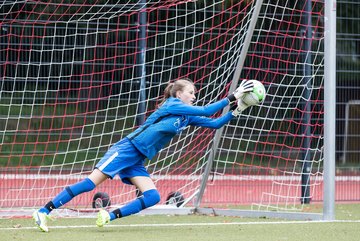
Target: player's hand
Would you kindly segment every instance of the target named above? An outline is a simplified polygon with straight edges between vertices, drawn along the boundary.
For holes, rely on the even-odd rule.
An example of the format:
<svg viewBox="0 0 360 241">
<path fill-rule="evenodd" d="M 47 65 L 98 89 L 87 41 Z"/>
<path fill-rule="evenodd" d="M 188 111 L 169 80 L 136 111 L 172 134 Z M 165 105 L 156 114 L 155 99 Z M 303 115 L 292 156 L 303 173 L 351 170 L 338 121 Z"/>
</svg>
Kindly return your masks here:
<svg viewBox="0 0 360 241">
<path fill-rule="evenodd" d="M 231 108 L 232 110 L 232 115 L 236 117 L 238 117 L 242 111 L 243 111 L 250 106 L 245 103 L 240 99 L 237 101 L 237 105 L 235 105 Z"/>
<path fill-rule="evenodd" d="M 237 100 L 241 98 L 245 93 L 253 91 L 254 85 L 254 83 L 250 80 L 243 80 L 240 84 L 240 86 L 234 91 L 234 95 Z"/>
<path fill-rule="evenodd" d="M 238 88 L 231 94 L 226 98 L 228 98 L 230 103 L 231 103 L 239 99 L 246 93 L 252 91 L 254 87 L 254 83 L 250 80 L 243 80 Z"/>
</svg>

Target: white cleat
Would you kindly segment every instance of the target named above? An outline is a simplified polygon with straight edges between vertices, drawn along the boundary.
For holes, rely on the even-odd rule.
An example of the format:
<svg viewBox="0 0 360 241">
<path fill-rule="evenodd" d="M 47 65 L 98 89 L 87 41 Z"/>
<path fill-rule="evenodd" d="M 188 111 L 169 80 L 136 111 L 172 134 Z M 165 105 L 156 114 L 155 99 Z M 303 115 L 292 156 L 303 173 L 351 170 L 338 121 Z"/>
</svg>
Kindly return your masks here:
<svg viewBox="0 0 360 241">
<path fill-rule="evenodd" d="M 48 228 L 47 223 L 48 219 L 51 219 L 47 214 L 39 212 L 40 211 L 34 211 L 32 216 L 35 222 L 35 223 L 41 231 L 46 232 L 48 232 Z"/>
<path fill-rule="evenodd" d="M 110 216 L 108 212 L 102 209 L 98 212 L 97 217 L 96 224 L 98 227 L 102 227 L 106 224 L 110 223 Z"/>
</svg>

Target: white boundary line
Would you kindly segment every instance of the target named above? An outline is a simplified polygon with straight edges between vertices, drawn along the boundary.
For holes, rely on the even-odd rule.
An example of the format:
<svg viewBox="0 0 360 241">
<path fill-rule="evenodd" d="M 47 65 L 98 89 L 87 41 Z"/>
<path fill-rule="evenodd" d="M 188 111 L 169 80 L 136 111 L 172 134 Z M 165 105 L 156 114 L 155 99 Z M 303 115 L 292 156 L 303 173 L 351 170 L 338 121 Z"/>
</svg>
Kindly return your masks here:
<svg viewBox="0 0 360 241">
<path fill-rule="evenodd" d="M 132 224 L 114 225 L 109 225 L 103 227 L 105 228 L 127 228 L 150 227 L 175 227 L 198 226 L 213 226 L 246 225 L 261 225 L 268 224 L 266 225 L 293 224 L 299 224 L 322 223 L 360 223 L 360 220 L 335 220 L 331 221 L 284 221 L 262 222 L 235 222 L 225 223 L 221 222 L 213 223 L 184 223 L 162 224 Z M 79 225 L 75 226 L 49 226 L 50 229 L 65 229 L 72 228 L 70 229 L 87 228 L 96 228 L 101 229 L 94 225 Z M 39 229 L 35 227 L 12 227 L 6 228 L 0 227 L 0 230 L 26 230 Z"/>
</svg>

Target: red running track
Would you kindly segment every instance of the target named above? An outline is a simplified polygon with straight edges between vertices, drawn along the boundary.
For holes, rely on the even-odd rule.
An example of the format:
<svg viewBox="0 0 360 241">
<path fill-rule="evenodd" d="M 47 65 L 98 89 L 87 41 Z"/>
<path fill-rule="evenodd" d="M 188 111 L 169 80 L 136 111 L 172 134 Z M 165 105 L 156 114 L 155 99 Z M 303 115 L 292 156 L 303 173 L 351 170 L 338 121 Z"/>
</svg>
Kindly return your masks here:
<svg viewBox="0 0 360 241">
<path fill-rule="evenodd" d="M 213 182 L 208 183 L 202 202 L 202 206 L 229 205 L 246 205 L 255 203 L 270 204 L 299 204 L 301 195 L 301 187 L 298 185 L 299 181 L 279 180 L 274 176 L 272 181 L 271 177 L 266 180 L 251 180 L 243 178 L 243 180 L 220 179 Z M 76 179 L 70 179 L 65 176 L 61 178 L 19 178 L 18 176 L 0 175 L 0 208 L 29 207 L 37 207 L 42 206 L 51 199 L 66 186 L 76 182 Z M 86 193 L 74 198 L 68 205 L 73 208 L 79 207 L 90 208 L 93 195 L 99 191 L 106 192 L 110 195 L 113 204 L 119 204 L 130 201 L 136 197 L 133 186 L 122 184 L 120 180 L 116 179 L 114 180 L 108 180 L 93 191 Z M 343 201 L 356 202 L 360 201 L 360 176 L 336 176 L 336 201 Z M 182 188 L 188 184 L 188 189 L 197 188 L 197 181 L 189 185 L 188 181 L 183 180 L 176 178 L 168 178 L 165 180 L 159 180 L 156 185 L 162 196 L 161 203 L 165 203 L 167 197 L 170 192 L 180 190 L 186 199 L 191 193 L 186 193 Z M 310 189 L 312 202 L 322 202 L 323 198 L 323 185 L 322 181 L 312 182 Z"/>
</svg>

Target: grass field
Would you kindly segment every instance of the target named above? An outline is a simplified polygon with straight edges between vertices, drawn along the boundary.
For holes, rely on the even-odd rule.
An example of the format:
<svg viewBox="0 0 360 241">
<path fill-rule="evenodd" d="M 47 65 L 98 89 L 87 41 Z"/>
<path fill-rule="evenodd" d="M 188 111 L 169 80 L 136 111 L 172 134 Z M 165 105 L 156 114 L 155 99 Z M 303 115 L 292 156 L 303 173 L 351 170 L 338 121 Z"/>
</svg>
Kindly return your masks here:
<svg viewBox="0 0 360 241">
<path fill-rule="evenodd" d="M 33 220 L 29 218 L 19 219 L 0 219 L 0 240 L 8 241 L 13 240 L 35 241 L 39 240 L 44 241 L 70 240 L 85 241 L 91 240 L 108 241 L 122 240 L 131 241 L 162 241 L 181 240 L 212 241 L 226 241 L 240 240 L 253 241 L 259 240 L 264 241 L 276 241 L 287 240 L 296 241 L 301 240 L 332 241 L 347 240 L 345 241 L 360 240 L 360 204 L 342 204 L 336 206 L 336 221 L 330 222 L 292 221 L 273 219 L 264 219 L 212 216 L 191 215 L 187 216 L 168 216 L 164 215 L 148 216 L 137 215 L 112 222 L 111 224 L 103 228 L 96 228 L 94 219 L 80 218 L 61 218 L 49 223 L 50 229 L 50 233 L 43 233 L 33 226 Z"/>
</svg>

